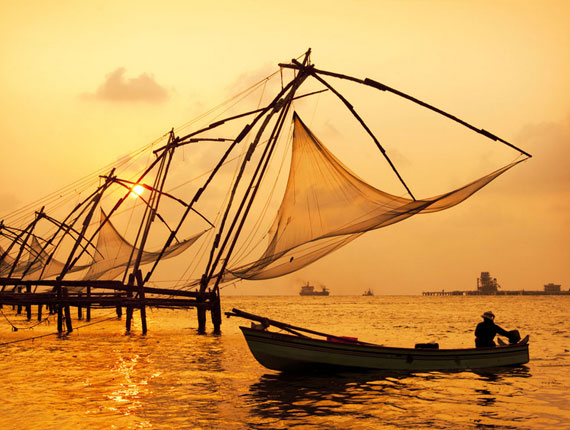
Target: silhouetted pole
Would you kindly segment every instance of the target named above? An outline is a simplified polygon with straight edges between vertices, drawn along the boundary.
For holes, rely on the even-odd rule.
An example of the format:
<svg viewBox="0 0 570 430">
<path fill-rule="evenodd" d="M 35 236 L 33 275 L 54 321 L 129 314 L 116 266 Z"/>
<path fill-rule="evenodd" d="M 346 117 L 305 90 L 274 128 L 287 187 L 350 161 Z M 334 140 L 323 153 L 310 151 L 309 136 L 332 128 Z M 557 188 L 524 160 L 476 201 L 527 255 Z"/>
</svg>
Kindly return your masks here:
<svg viewBox="0 0 570 430">
<path fill-rule="evenodd" d="M 212 304 L 211 313 L 211 317 L 212 323 L 214 327 L 214 334 L 221 334 L 221 324 L 222 320 L 221 311 L 221 302 L 220 298 L 219 289 L 215 289 L 211 294 L 211 299 Z"/>
<path fill-rule="evenodd" d="M 90 300 L 91 296 L 91 288 L 89 285 L 87 288 L 87 295 L 88 301 L 86 307 L 86 320 L 88 323 L 91 319 L 91 304 Z"/>
<path fill-rule="evenodd" d="M 63 316 L 62 295 L 62 288 L 59 284 L 56 288 L 57 294 L 57 329 L 59 335 L 63 332 Z"/>
<path fill-rule="evenodd" d="M 143 280 L 141 270 L 137 269 L 135 273 L 135 278 L 138 285 L 138 292 L 140 303 L 140 312 L 142 328 L 142 334 L 146 334 L 147 332 L 146 306 L 145 305 L 145 296 Z"/>
<path fill-rule="evenodd" d="M 130 333 L 132 321 L 132 317 L 133 309 L 131 305 L 127 303 L 126 310 L 126 333 Z M 129 275 L 127 295 L 127 300 L 131 299 L 133 294 L 132 291 L 132 286 L 134 282 L 134 276 L 135 275 L 131 274 Z"/>
<path fill-rule="evenodd" d="M 32 316 L 31 305 L 32 304 L 27 304 L 26 307 L 26 312 L 27 320 L 30 321 Z M 31 293 L 31 286 L 29 285 L 27 286 L 26 287 L 26 293 L 29 294 Z"/>
<path fill-rule="evenodd" d="M 78 320 L 82 320 L 83 318 L 82 308 L 81 301 L 78 304 L 77 308 L 78 316 Z M 79 293 L 78 296 L 80 300 L 82 297 L 82 293 Z"/>
<path fill-rule="evenodd" d="M 65 314 L 65 320 L 66 324 L 67 332 L 70 333 L 73 331 L 72 324 L 70 307 L 69 303 L 66 303 L 64 308 Z M 68 292 L 67 288 L 63 288 L 63 296 L 66 300 L 68 297 Z"/>
</svg>

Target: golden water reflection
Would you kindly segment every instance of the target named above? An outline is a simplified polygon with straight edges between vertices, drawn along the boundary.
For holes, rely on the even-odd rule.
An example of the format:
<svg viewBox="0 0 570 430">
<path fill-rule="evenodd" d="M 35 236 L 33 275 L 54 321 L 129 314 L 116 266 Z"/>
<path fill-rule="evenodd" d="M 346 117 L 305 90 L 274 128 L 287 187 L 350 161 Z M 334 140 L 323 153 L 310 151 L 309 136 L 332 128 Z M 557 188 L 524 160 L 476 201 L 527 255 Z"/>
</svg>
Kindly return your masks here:
<svg viewBox="0 0 570 430">
<path fill-rule="evenodd" d="M 403 425 L 413 428 L 455 428 L 459 422 L 467 428 L 512 428 L 506 422 L 517 421 L 516 410 L 511 414 L 501 410 L 501 398 L 523 395 L 517 387 L 520 378 L 531 377 L 527 368 L 503 370 L 494 374 L 476 374 L 471 372 L 443 373 L 433 372 L 421 374 L 389 373 L 356 374 L 346 373 L 311 375 L 266 374 L 250 387 L 249 393 L 244 396 L 249 404 L 253 423 L 280 422 L 280 428 L 303 426 L 309 420 L 313 425 L 339 427 L 343 419 L 367 424 L 357 428 L 399 428 Z"/>
<path fill-rule="evenodd" d="M 516 310 L 524 309 L 534 324 L 521 330 L 537 335 L 531 346 L 531 361 L 527 367 L 479 372 L 396 374 L 282 375 L 266 370 L 253 359 L 239 329 L 243 321 L 224 320 L 223 336 L 196 336 L 195 313 L 167 311 L 151 312 L 149 335 L 124 335 L 124 321 L 111 321 L 76 331 L 65 338 L 44 338 L 33 343 L 12 344 L 0 351 L 0 423 L 3 428 L 23 428 L 27 430 L 60 429 L 217 429 L 366 429 L 521 429 L 568 428 L 570 417 L 567 370 L 570 363 L 568 348 L 569 331 L 562 327 L 569 303 L 558 298 L 539 300 L 524 298 L 473 298 L 466 300 L 452 297 L 434 301 L 407 297 L 382 297 L 364 302 L 360 297 L 341 297 L 307 301 L 294 297 L 248 298 L 234 298 L 236 308 L 248 309 L 286 321 L 303 321 L 303 325 L 319 330 L 345 334 L 362 332 L 362 315 L 366 315 L 374 328 L 362 333 L 364 339 L 389 344 L 411 344 L 415 339 L 416 328 L 397 328 L 390 322 L 407 318 L 423 330 L 437 337 L 447 336 L 450 345 L 472 344 L 473 321 L 464 316 L 453 321 L 454 331 L 441 322 L 450 320 L 460 305 L 469 314 L 480 315 L 480 308 L 502 309 L 501 314 L 515 322 L 513 300 L 518 302 Z M 0 335 L 9 341 L 12 334 L 7 327 Z M 52 331 L 53 327 L 40 327 L 35 331 Z M 386 313 L 394 316 L 387 322 Z"/>
</svg>

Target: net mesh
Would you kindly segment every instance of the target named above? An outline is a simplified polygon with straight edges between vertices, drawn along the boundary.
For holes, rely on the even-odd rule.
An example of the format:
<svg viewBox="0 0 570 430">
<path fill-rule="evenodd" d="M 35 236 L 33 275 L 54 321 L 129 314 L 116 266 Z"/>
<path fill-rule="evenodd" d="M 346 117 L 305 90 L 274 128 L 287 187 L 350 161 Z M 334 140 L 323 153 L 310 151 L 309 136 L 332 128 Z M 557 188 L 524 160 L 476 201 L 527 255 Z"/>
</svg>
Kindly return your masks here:
<svg viewBox="0 0 570 430">
<path fill-rule="evenodd" d="M 132 254 L 135 259 L 139 250 L 122 237 L 113 225 L 110 220 L 105 221 L 106 216 L 101 210 L 101 220 L 102 226 L 99 232 L 96 247 L 96 251 L 93 263 L 85 275 L 84 279 L 89 280 L 111 280 L 122 274 L 129 263 Z M 163 259 L 175 257 L 183 252 L 191 246 L 205 231 L 199 233 L 183 241 L 175 244 L 167 248 L 162 257 Z M 154 262 L 160 254 L 160 251 L 154 252 L 143 251 L 141 259 L 141 264 Z"/>
<path fill-rule="evenodd" d="M 347 244 L 365 232 L 393 224 L 416 214 L 436 212 L 449 208 L 463 201 L 497 177 L 523 160 L 516 161 L 460 188 L 438 196 L 419 200 L 414 200 L 392 195 L 370 186 L 347 168 L 318 140 L 295 113 L 291 166 L 284 197 L 276 218 L 269 232 L 269 244 L 261 258 L 253 263 L 232 269 L 226 279 L 233 276 L 245 279 L 258 280 L 278 277 L 298 270 Z"/>
</svg>

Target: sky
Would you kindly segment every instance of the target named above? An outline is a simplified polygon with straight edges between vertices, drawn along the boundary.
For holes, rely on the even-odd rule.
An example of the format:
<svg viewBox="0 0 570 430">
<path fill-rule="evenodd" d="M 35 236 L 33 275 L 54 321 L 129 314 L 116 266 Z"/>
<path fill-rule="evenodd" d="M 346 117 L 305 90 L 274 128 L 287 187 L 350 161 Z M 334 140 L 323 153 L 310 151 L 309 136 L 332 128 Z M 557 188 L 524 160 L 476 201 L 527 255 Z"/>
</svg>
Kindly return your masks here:
<svg viewBox="0 0 570 430">
<path fill-rule="evenodd" d="M 243 282 L 225 289 L 223 294 L 296 294 L 304 282 L 327 286 L 333 294 L 360 294 L 370 287 L 376 294 L 418 294 L 425 290 L 474 290 L 479 273 L 488 270 L 505 290 L 540 290 L 550 281 L 570 289 L 570 146 L 570 32 L 567 24 L 570 6 L 566 1 L 291 1 L 281 3 L 248 1 L 89 1 L 23 1 L 6 4 L 0 17 L 0 145 L 0 218 L 116 160 L 199 115 L 310 48 L 316 67 L 364 78 L 368 77 L 415 96 L 494 133 L 534 155 L 465 202 L 445 212 L 417 217 L 367 234 L 341 250 L 296 273 L 272 281 Z M 468 182 L 516 158 L 516 151 L 496 148 L 497 143 L 477 141 L 474 147 L 463 143 L 457 129 L 449 129 L 433 116 L 400 109 L 402 101 L 387 96 L 377 108 L 365 101 L 364 112 L 372 112 L 388 126 L 382 138 L 388 151 L 421 196 L 431 196 Z M 341 124 L 331 119 L 314 132 L 321 138 L 333 138 Z M 323 119 L 333 109 L 323 102 L 314 108 Z M 370 158 L 350 167 L 370 168 Z"/>
</svg>

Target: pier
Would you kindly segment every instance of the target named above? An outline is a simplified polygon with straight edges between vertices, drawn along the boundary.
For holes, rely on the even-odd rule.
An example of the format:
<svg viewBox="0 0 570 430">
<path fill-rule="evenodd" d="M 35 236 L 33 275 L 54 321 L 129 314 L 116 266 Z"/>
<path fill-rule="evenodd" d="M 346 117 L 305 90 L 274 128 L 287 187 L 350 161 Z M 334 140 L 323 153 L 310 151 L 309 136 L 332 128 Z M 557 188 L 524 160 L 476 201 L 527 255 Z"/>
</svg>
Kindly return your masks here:
<svg viewBox="0 0 570 430">
<path fill-rule="evenodd" d="M 477 296 L 482 295 L 486 296 L 491 295 L 522 296 L 520 295 L 530 296 L 559 295 L 570 295 L 570 290 L 562 290 L 561 285 L 551 283 L 544 285 L 544 290 L 499 290 L 500 286 L 498 283 L 496 278 L 492 278 L 489 272 L 481 272 L 480 278 L 477 278 L 477 290 L 463 291 L 459 290 L 447 291 L 443 290 L 439 291 L 430 291 L 422 292 L 422 296 Z"/>
<path fill-rule="evenodd" d="M 25 309 L 27 320 L 32 320 L 32 305 L 36 308 L 37 321 L 42 321 L 43 308 L 50 314 L 57 314 L 57 331 L 61 334 L 65 331 L 70 334 L 73 330 L 71 309 L 75 307 L 78 320 L 82 320 L 85 310 L 85 320 L 90 322 L 92 309 L 115 308 L 118 318 L 122 317 L 124 308 L 126 316 L 126 331 L 130 332 L 134 310 L 139 310 L 143 335 L 147 333 L 146 307 L 179 309 L 196 308 L 198 315 L 198 331 L 204 334 L 206 323 L 206 312 L 210 310 L 215 333 L 220 330 L 221 318 L 221 309 L 219 293 L 215 291 L 202 292 L 148 287 L 142 286 L 142 278 L 140 271 L 129 278 L 128 285 L 118 281 L 27 280 L 6 278 L 0 278 L 0 306 L 13 306 L 19 315 Z M 38 287 L 43 290 L 37 292 Z"/>
</svg>

